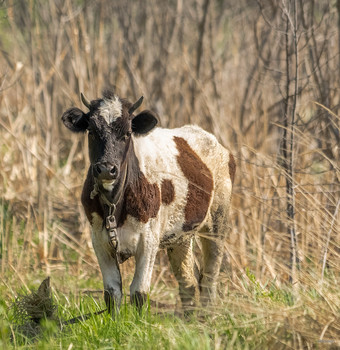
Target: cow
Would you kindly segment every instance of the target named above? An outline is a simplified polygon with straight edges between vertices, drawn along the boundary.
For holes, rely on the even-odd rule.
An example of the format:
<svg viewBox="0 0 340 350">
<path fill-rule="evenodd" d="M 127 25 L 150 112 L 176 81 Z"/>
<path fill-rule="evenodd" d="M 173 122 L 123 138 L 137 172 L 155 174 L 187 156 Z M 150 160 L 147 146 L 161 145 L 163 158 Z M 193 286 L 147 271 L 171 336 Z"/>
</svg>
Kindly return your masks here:
<svg viewBox="0 0 340 350">
<path fill-rule="evenodd" d="M 76 107 L 68 109 L 62 116 L 62 121 L 67 128 L 76 133 L 88 133 L 88 143 L 90 164 L 82 192 L 81 201 L 92 230 L 92 241 L 103 278 L 104 298 L 109 312 L 113 314 L 119 310 L 122 297 L 122 283 L 119 265 L 131 256 L 135 256 L 135 272 L 130 288 L 130 301 L 140 309 L 145 302 L 149 291 L 156 255 L 159 249 L 166 249 L 174 275 L 178 282 L 180 298 L 185 311 L 191 309 L 200 302 L 204 306 L 214 301 L 216 294 L 217 281 L 224 252 L 225 237 L 229 227 L 229 208 L 236 167 L 233 155 L 217 141 L 213 135 L 194 125 L 171 129 L 158 127 L 158 116 L 150 110 L 135 113 L 142 103 L 143 97 L 134 103 L 119 97 L 112 91 L 105 91 L 102 98 L 90 101 L 81 93 L 81 100 L 89 111 L 85 112 Z M 193 240 L 195 235 L 199 237 L 202 255 L 202 268 L 198 269 L 193 251 Z"/>
</svg>

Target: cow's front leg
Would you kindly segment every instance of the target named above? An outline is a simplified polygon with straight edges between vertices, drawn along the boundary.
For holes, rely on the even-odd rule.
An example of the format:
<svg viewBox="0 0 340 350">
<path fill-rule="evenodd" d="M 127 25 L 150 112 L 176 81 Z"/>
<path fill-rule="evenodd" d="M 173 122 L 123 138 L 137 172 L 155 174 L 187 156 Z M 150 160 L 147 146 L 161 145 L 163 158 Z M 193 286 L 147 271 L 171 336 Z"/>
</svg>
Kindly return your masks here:
<svg viewBox="0 0 340 350">
<path fill-rule="evenodd" d="M 158 248 L 158 245 L 151 239 L 146 239 L 146 237 L 141 237 L 137 250 L 135 258 L 136 262 L 134 278 L 130 287 L 130 295 L 131 303 L 135 304 L 139 310 L 141 309 L 147 298 L 147 293 L 149 292 L 150 288 L 151 281 L 153 268 Z"/>
<path fill-rule="evenodd" d="M 121 303 L 122 295 L 122 285 L 121 276 L 118 263 L 115 257 L 115 253 L 109 242 L 109 238 L 106 229 L 102 227 L 102 221 L 98 219 L 98 225 L 93 225 L 92 230 L 92 239 L 93 247 L 95 251 L 101 271 L 103 279 L 104 291 L 104 299 L 108 309 L 108 312 L 114 316 L 115 312 L 118 312 Z"/>
</svg>

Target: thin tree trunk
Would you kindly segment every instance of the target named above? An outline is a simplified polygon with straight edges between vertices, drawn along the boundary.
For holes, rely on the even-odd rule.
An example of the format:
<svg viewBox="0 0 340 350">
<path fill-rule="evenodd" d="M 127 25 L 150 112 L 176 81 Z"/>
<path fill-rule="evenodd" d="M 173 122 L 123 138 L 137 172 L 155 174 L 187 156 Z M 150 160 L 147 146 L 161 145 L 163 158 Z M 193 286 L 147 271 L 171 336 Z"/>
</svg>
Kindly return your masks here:
<svg viewBox="0 0 340 350">
<path fill-rule="evenodd" d="M 285 8 L 286 22 L 286 39 L 285 43 L 286 47 L 286 84 L 284 118 L 284 126 L 282 146 L 283 150 L 283 165 L 285 172 L 287 200 L 286 208 L 287 220 L 287 229 L 290 239 L 290 281 L 294 284 L 298 281 L 297 274 L 298 259 L 297 254 L 297 242 L 295 224 L 295 202 L 294 179 L 294 130 L 298 90 L 298 55 L 297 20 L 297 5 L 296 0 L 293 0 L 293 19 L 290 15 L 288 8 Z M 293 53 L 290 52 L 290 31 L 292 34 L 292 39 Z M 290 87 L 292 80 L 294 84 L 292 97 L 290 95 Z M 290 67 L 291 57 L 295 57 L 294 67 Z M 291 69 L 294 69 L 294 74 L 293 79 L 291 76 Z M 290 109 L 290 102 L 292 98 L 292 105 Z"/>
<path fill-rule="evenodd" d="M 208 7 L 210 2 L 210 0 L 204 0 L 204 2 L 202 8 L 203 12 L 202 19 L 199 24 L 198 27 L 199 34 L 196 52 L 196 58 L 195 77 L 196 81 L 193 81 L 191 95 L 191 106 L 193 111 L 195 110 L 196 86 L 196 82 L 200 77 L 200 73 L 201 61 L 203 53 L 203 41 L 205 29 L 205 25 L 208 11 Z"/>
</svg>

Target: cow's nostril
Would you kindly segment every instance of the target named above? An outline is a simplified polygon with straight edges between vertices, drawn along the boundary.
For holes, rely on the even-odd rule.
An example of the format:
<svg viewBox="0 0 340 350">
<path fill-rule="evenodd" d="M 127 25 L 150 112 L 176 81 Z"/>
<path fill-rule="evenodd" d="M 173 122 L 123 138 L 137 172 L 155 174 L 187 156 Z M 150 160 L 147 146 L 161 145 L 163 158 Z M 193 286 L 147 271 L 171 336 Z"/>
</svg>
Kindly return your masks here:
<svg viewBox="0 0 340 350">
<path fill-rule="evenodd" d="M 113 175 L 115 175 L 117 171 L 117 169 L 114 165 L 110 170 L 110 174 Z"/>
<path fill-rule="evenodd" d="M 102 170 L 101 171 L 101 166 L 100 165 L 96 165 L 96 170 L 98 174 L 100 174 Z"/>
</svg>

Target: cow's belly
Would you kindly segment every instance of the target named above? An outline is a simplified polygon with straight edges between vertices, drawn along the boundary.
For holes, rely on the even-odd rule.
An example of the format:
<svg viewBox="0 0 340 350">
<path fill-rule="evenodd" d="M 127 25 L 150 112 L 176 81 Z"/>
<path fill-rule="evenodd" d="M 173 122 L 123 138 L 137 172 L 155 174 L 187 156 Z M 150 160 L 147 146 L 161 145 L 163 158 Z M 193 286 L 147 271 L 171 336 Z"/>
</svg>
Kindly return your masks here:
<svg viewBox="0 0 340 350">
<path fill-rule="evenodd" d="M 193 235 L 193 231 L 191 232 L 186 232 L 181 231 L 177 232 L 168 232 L 164 234 L 160 241 L 159 245 L 160 249 L 166 249 L 180 244 L 184 241 L 190 239 Z"/>
<path fill-rule="evenodd" d="M 184 241 L 191 238 L 193 234 L 209 221 L 209 214 L 202 220 L 191 221 L 191 226 L 189 226 L 184 213 L 186 191 L 184 189 L 178 199 L 169 205 L 162 205 L 156 218 L 152 218 L 146 223 L 139 222 L 137 219 L 129 215 L 123 225 L 117 230 L 118 242 L 117 252 L 119 261 L 123 262 L 130 257 L 136 255 L 141 241 L 148 242 L 153 246 L 159 246 L 159 249 L 166 249 L 182 243 Z"/>
<path fill-rule="evenodd" d="M 184 221 L 172 226 L 172 227 L 167 230 L 163 231 L 159 241 L 159 245 L 160 249 L 166 249 L 178 245 L 182 244 L 185 240 L 191 239 L 195 233 L 199 231 L 203 228 L 209 227 L 209 218 L 206 216 L 205 220 L 192 226 L 191 231 L 183 231 L 183 223 Z"/>
<path fill-rule="evenodd" d="M 164 232 L 155 231 L 151 232 L 147 229 L 139 227 L 137 228 L 134 224 L 126 225 L 118 230 L 118 245 L 117 249 L 118 259 L 121 264 L 123 262 L 132 256 L 135 256 L 138 249 L 138 246 L 142 235 L 149 231 L 151 236 L 150 239 L 153 239 L 159 242 L 159 249 L 165 249 L 180 244 L 184 241 L 192 237 L 194 231 L 188 232 L 183 232 L 182 228 L 182 223 L 178 223 L 178 224 L 171 227 L 171 229 Z"/>
</svg>

